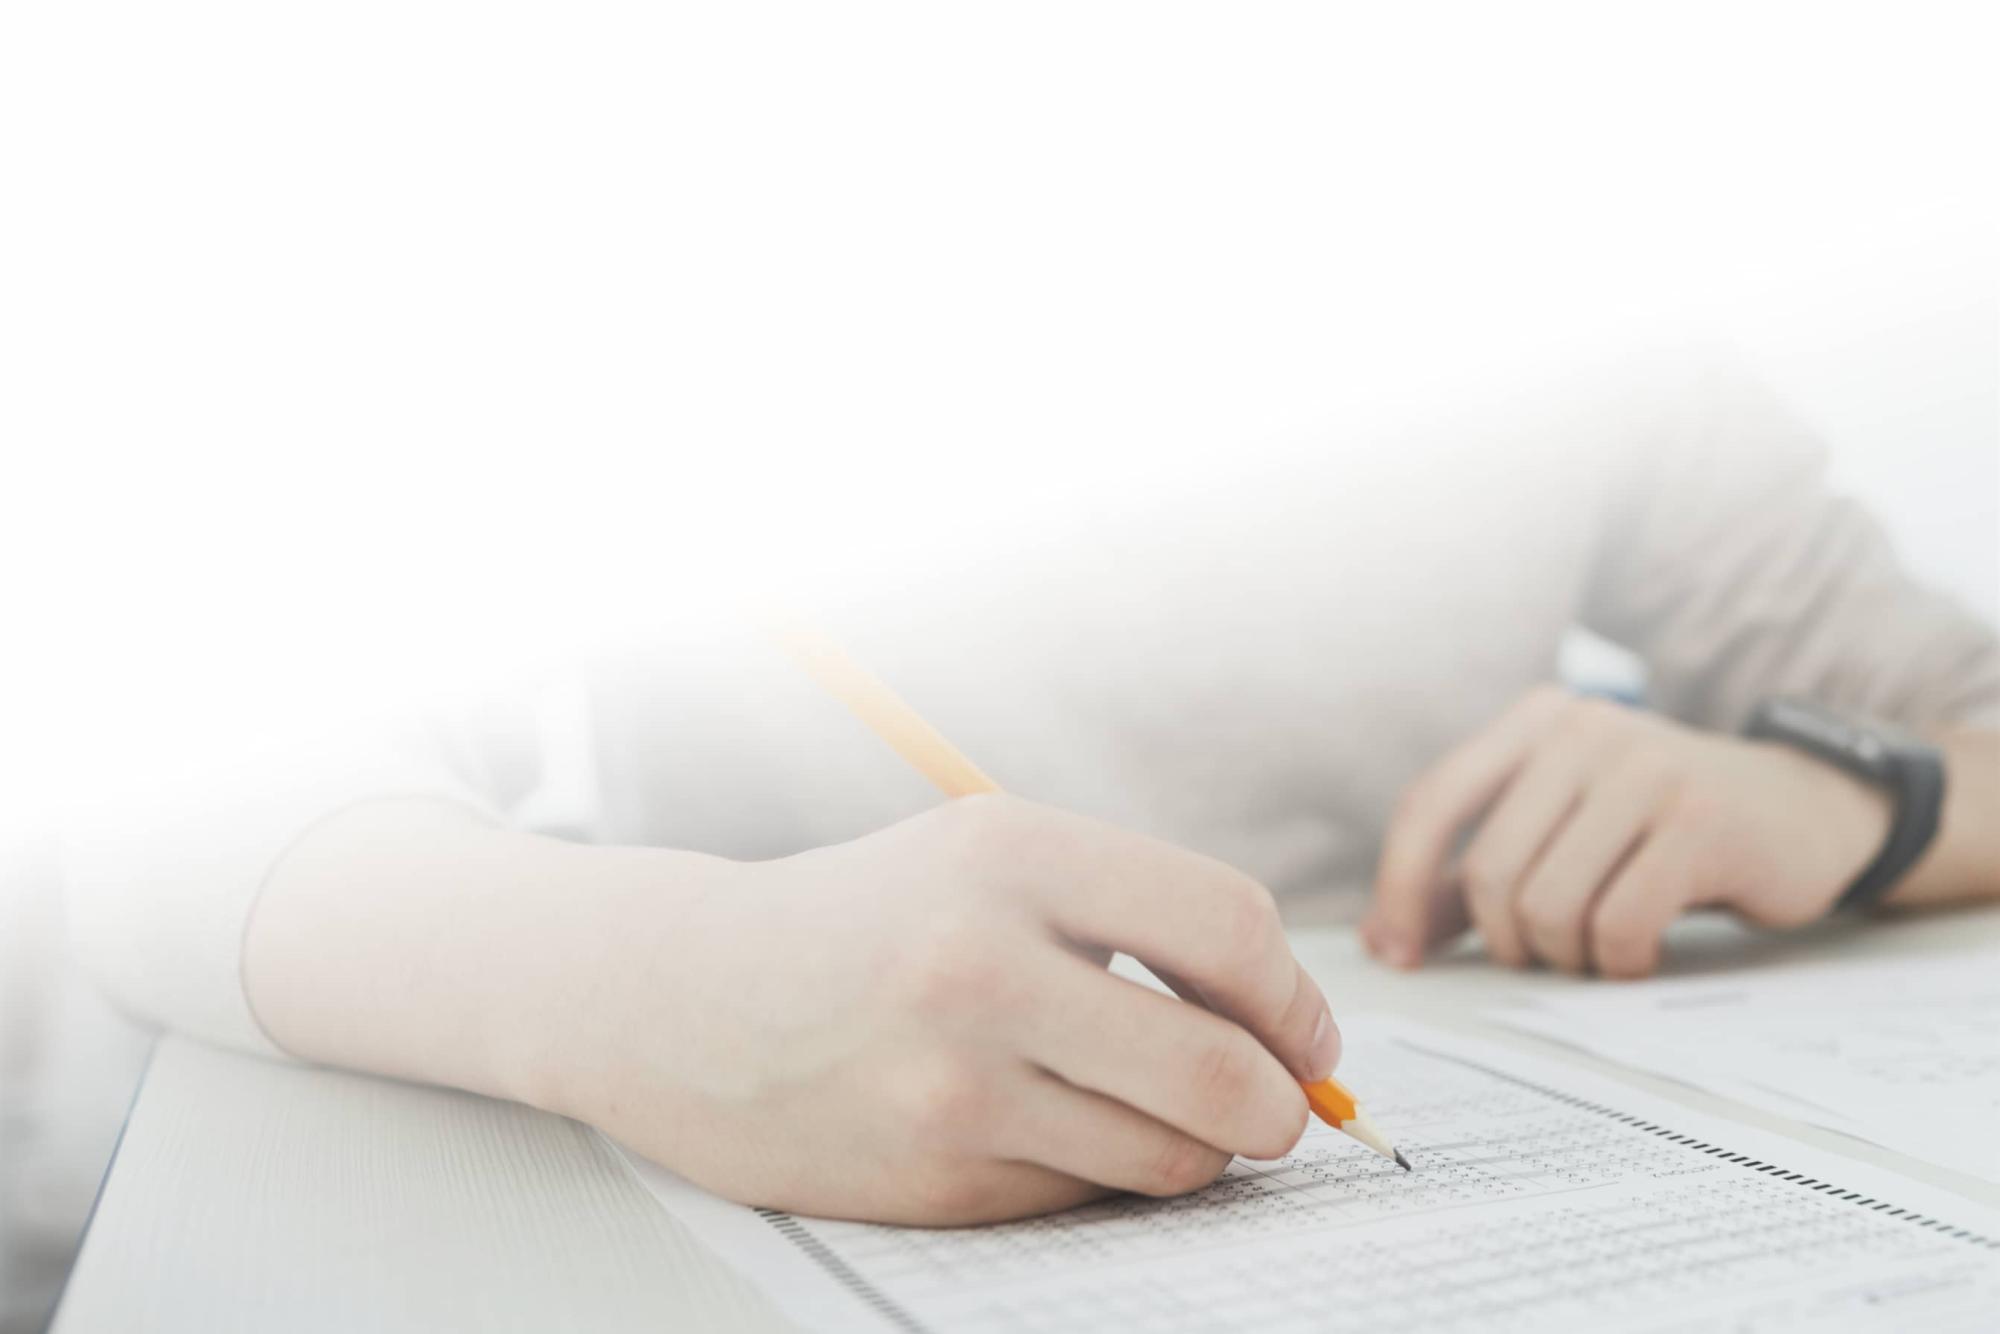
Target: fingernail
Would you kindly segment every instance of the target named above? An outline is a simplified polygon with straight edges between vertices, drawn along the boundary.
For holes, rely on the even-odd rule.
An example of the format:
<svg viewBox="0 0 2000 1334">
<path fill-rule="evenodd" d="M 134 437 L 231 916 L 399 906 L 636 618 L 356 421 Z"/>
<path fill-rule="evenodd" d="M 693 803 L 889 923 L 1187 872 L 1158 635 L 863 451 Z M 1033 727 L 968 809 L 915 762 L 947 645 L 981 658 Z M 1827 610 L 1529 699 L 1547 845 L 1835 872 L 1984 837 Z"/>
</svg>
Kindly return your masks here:
<svg viewBox="0 0 2000 1334">
<path fill-rule="evenodd" d="M 1308 1056 L 1308 1078 L 1312 1083 L 1329 1077 L 1336 1067 L 1341 1049 L 1341 1037 L 1328 1010 L 1323 1009 L 1316 1024 Z"/>
</svg>

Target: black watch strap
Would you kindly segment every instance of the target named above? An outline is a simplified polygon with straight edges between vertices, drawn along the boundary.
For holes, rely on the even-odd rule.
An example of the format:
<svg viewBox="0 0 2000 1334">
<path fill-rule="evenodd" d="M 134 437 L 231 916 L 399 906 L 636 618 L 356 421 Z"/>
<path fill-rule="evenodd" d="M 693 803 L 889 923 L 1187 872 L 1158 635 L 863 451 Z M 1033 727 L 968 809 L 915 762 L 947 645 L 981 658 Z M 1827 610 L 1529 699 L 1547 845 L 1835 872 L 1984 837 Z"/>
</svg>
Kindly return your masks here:
<svg viewBox="0 0 2000 1334">
<path fill-rule="evenodd" d="M 1857 723 L 1807 701 L 1772 697 L 1758 706 L 1744 730 L 1745 737 L 1783 742 L 1807 752 L 1890 793 L 1895 809 L 1883 847 L 1838 899 L 1836 910 L 1870 906 L 1887 893 L 1929 848 L 1939 826 L 1946 782 L 1942 754 L 1935 747 L 1885 726 Z"/>
</svg>

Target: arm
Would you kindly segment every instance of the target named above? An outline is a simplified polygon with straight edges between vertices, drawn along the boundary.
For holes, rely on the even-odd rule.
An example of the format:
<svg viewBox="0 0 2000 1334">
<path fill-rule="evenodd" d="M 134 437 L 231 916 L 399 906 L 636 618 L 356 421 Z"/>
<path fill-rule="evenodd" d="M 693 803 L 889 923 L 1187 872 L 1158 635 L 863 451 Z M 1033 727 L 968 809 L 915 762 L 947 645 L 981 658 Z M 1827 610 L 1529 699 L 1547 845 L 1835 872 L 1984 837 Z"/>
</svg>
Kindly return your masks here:
<svg viewBox="0 0 2000 1334">
<path fill-rule="evenodd" d="M 1903 570 L 1880 524 L 1859 505 L 1828 487 L 1826 449 L 1767 388 L 1724 362 L 1706 362 L 1631 394 L 1620 440 L 1604 443 L 1606 468 L 1598 539 L 1577 616 L 1585 625 L 1639 653 L 1648 668 L 1648 698 L 1661 712 L 1698 727 L 1735 732 L 1762 698 L 1777 694 L 1805 696 L 1842 712 L 1877 717 L 1930 735 L 1951 727 L 2000 727 L 2000 641 L 1991 625 Z"/>
<path fill-rule="evenodd" d="M 1166 1195 L 1207 1183 L 1239 1152 L 1270 1158 L 1290 1149 L 1308 1115 L 1298 1083 L 1331 1071 L 1339 1043 L 1322 995 L 1291 957 L 1269 894 L 1222 864 L 1109 826 L 1008 798 L 976 797 L 951 803 L 854 842 L 755 864 L 662 849 L 590 847 L 497 829 L 443 803 L 387 801 L 354 808 L 317 826 L 278 866 L 248 928 L 244 970 L 250 1003 L 279 1046 L 305 1058 L 517 1099 L 583 1119 L 712 1189 L 736 1199 L 806 1212 L 928 1223 L 974 1221 L 1048 1210 L 1119 1188 Z M 1111 950 L 1123 949 L 1197 985 L 1209 1008 L 1186 1004 L 1105 972 Z"/>
<path fill-rule="evenodd" d="M 1664 718 L 1548 688 L 1531 694 L 1420 778 L 1401 801 L 1384 850 L 1374 910 L 1363 931 L 1373 951 L 1396 966 L 1416 967 L 1426 949 L 1473 925 L 1496 960 L 1517 967 L 1535 962 L 1617 977 L 1643 976 L 1658 967 L 1663 932 L 1684 910 L 1724 906 L 1760 925 L 1791 928 L 1822 917 L 1880 847 L 1891 821 L 1887 797 L 1832 766 L 1779 744 L 1706 733 Z M 1947 753 L 1947 797 L 1937 838 L 1885 901 L 1905 908 L 2000 897 L 2000 841 L 1989 813 L 2000 803 L 2000 732 L 1956 728 L 1936 738 Z"/>
<path fill-rule="evenodd" d="M 1237 1150 L 1275 1156 L 1295 1141 L 1307 1114 L 1299 1082 L 1331 1071 L 1340 1043 L 1323 997 L 1290 955 L 1270 895 L 1230 867 L 1108 826 L 1002 798 L 952 803 L 854 842 L 754 863 L 652 847 L 599 847 L 508 827 L 532 821 L 563 829 L 592 820 L 588 776 L 567 784 L 589 709 L 536 708 L 524 697 L 388 733 L 354 730 L 336 746 L 276 745 L 203 782 L 155 783 L 72 824 L 69 885 L 79 944 L 108 990 L 144 1018 L 218 1042 L 521 1100 L 583 1119 L 709 1186 L 740 1199 L 835 1214 L 941 1223 L 1035 1212 L 1115 1188 L 1167 1193 L 1206 1183 Z M 1102 965 L 1121 947 L 1200 987 L 1205 1009 L 1112 976 Z"/>
<path fill-rule="evenodd" d="M 1538 690 L 1431 768 L 1404 794 L 1387 834 L 1366 936 L 1379 956 L 1414 967 L 1428 948 L 1472 925 L 1496 959 L 1635 977 L 1656 968 L 1664 929 L 1687 908 L 1724 905 L 1761 924 L 1788 927 L 1818 918 L 1880 846 L 1890 818 L 1886 798 L 1829 766 L 1780 746 L 1729 736 L 1760 697 L 1785 692 L 1900 722 L 1939 740 L 1947 752 L 1947 804 L 1938 838 L 1888 900 L 1908 907 L 2000 896 L 2000 854 L 1988 815 L 2000 798 L 1994 724 L 2000 720 L 2000 645 L 1988 627 L 1902 575 L 1874 523 L 1824 489 L 1819 451 L 1757 388 L 1713 369 L 1684 384 L 1675 400 L 1635 399 L 1605 493 L 1603 536 L 1582 612 L 1587 622 L 1643 652 L 1664 717 Z"/>
</svg>

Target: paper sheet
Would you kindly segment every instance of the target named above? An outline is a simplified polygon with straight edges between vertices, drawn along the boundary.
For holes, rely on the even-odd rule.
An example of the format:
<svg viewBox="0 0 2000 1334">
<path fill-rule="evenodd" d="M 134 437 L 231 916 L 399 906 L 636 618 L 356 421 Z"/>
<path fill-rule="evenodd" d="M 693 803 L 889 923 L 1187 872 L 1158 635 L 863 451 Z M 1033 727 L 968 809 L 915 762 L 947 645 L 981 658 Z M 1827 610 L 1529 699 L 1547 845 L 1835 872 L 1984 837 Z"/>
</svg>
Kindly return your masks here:
<svg viewBox="0 0 2000 1334">
<path fill-rule="evenodd" d="M 1285 1160 L 1235 1163 L 1213 1187 L 1173 1201 L 1122 1197 L 1056 1216 L 976 1229 L 925 1230 L 817 1220 L 730 1205 L 639 1159 L 633 1165 L 659 1200 L 807 1329 L 920 1331 L 1319 1331 L 1639 1329 L 1989 1329 L 2000 1302 L 2000 1212 L 1877 1169 L 1685 1108 L 1549 1061 L 1400 1020 L 1343 1017 L 1347 1048 L 1341 1070 L 1417 1167 L 1408 1175 L 1333 1131 L 1317 1126 Z"/>
<path fill-rule="evenodd" d="M 1544 998 L 1532 1005 L 1490 1012 L 1492 1018 L 1631 1064 L 1990 1180 L 2000 1179 L 2000 956 L 1946 957 L 1878 963 L 1826 965 L 1713 979 L 1669 979 Z"/>
</svg>

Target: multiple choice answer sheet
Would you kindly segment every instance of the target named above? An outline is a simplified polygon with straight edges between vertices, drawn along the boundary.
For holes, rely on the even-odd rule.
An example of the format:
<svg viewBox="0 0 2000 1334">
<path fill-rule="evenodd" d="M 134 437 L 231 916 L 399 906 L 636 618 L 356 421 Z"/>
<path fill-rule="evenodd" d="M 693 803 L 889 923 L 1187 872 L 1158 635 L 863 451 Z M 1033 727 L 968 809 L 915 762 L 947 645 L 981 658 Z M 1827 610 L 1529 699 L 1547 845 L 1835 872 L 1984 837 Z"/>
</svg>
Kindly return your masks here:
<svg viewBox="0 0 2000 1334">
<path fill-rule="evenodd" d="M 1542 998 L 1532 1005 L 1491 1012 L 1490 1018 L 1800 1119 L 1814 1122 L 1953 1169 L 2000 1182 L 2000 956 L 1978 955 L 1816 965 L 1718 978 L 1667 979 Z"/>
<path fill-rule="evenodd" d="M 1237 1160 L 1214 1186 L 1170 1201 L 1122 1196 L 1062 1214 L 981 1228 L 931 1230 L 821 1220 L 731 1205 L 634 1156 L 634 1169 L 656 1197 L 807 1329 L 925 1331 L 1361 1331 L 1634 1329 L 1989 1329 L 2000 1304 L 2000 1212 L 1845 1158 L 1703 1114 L 1545 1059 L 1395 1019 L 1343 1019 L 1348 1048 L 1341 1070 L 1416 1167 L 1409 1175 L 1317 1122 L 1290 1156 L 1271 1162 Z"/>
</svg>

